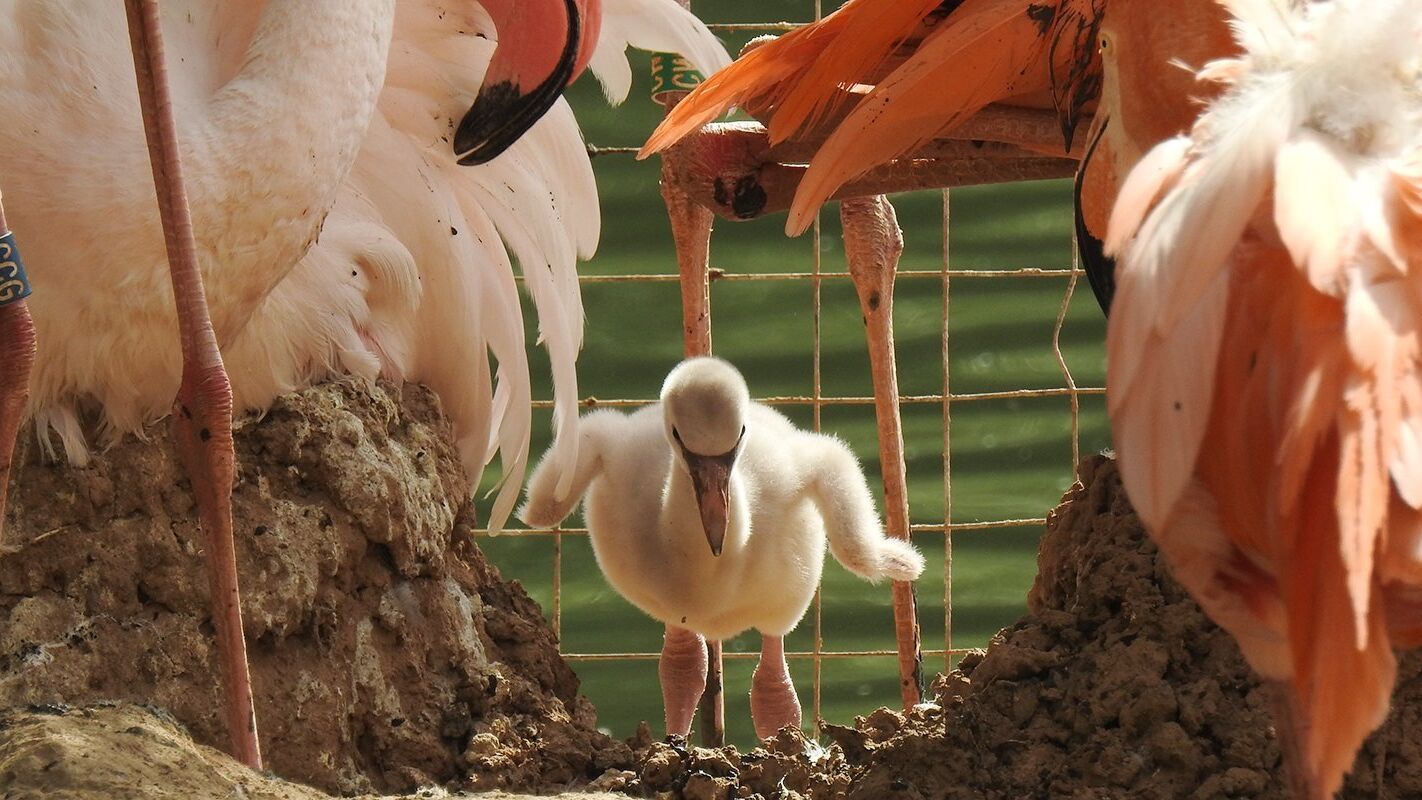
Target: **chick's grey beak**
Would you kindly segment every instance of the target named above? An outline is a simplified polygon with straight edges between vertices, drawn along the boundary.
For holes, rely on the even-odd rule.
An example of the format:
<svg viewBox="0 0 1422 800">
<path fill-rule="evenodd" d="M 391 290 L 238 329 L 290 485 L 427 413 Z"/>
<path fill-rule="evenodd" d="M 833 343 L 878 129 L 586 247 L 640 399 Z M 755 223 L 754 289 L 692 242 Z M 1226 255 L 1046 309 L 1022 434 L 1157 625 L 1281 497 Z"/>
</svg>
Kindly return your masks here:
<svg viewBox="0 0 1422 800">
<path fill-rule="evenodd" d="M 729 456 L 719 456 L 707 457 L 686 453 L 703 528 L 713 556 L 719 556 L 723 549 L 728 520 L 729 478 L 735 455 L 733 451 Z"/>
</svg>

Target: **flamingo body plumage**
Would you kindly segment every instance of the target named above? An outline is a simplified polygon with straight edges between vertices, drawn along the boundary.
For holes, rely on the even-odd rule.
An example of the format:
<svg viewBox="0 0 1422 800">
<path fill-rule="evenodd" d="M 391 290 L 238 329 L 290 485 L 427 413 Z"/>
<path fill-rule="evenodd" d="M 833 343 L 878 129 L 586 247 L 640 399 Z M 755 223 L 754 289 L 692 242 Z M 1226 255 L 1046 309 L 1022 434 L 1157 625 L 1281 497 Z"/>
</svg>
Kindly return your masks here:
<svg viewBox="0 0 1422 800">
<path fill-rule="evenodd" d="M 1121 271 L 1108 340 L 1108 401 L 1123 479 L 1139 514 L 1182 580 L 1214 620 L 1231 632 L 1254 669 L 1278 685 L 1283 699 L 1278 729 L 1301 796 L 1333 797 L 1365 737 L 1385 718 L 1396 671 L 1393 648 L 1422 645 L 1418 522 L 1422 520 L 1422 351 L 1422 292 L 1416 278 L 1422 252 L 1422 4 L 1414 0 L 1290 3 L 1283 0 L 1226 0 L 1240 54 L 1204 65 L 1200 76 L 1223 90 L 1185 137 L 1169 138 L 1147 153 L 1127 179 L 1112 213 L 1106 249 L 1120 258 Z"/>
<path fill-rule="evenodd" d="M 1078 123 L 1094 110 L 1101 80 L 1095 37 L 1103 0 L 1056 0 L 1034 4 L 1016 0 L 966 0 L 954 3 L 926 0 L 851 0 L 831 15 L 745 52 L 732 66 L 707 80 L 674 110 L 644 145 L 642 156 L 663 150 L 737 105 L 767 122 L 772 144 L 815 131 L 826 134 L 796 192 L 786 229 L 793 236 L 808 228 L 816 211 L 849 181 L 876 167 L 908 154 L 935 137 L 951 132 L 991 103 L 1057 111 L 1064 139 L 1057 155 L 1070 152 Z"/>
</svg>

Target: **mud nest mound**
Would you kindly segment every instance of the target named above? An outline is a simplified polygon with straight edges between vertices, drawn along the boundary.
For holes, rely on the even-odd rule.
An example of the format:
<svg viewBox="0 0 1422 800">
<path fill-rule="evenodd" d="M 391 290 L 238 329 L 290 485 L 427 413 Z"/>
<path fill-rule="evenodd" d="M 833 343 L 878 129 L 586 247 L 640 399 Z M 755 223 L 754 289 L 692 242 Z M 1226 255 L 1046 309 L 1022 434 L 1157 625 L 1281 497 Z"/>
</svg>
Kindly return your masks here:
<svg viewBox="0 0 1422 800">
<path fill-rule="evenodd" d="M 602 736 L 538 609 L 517 584 L 504 583 L 473 546 L 463 477 L 433 396 L 424 391 L 345 383 L 292 395 L 238 434 L 239 481 L 234 498 L 254 681 L 269 765 L 281 776 L 340 793 L 420 787 L 547 789 L 580 784 L 663 800 L 751 798 L 1281 798 L 1286 796 L 1264 693 L 1234 646 L 1175 582 L 1126 500 L 1113 461 L 1098 457 L 1082 463 L 1083 480 L 1050 515 L 1025 616 L 932 685 L 929 702 L 905 715 L 882 708 L 848 727 L 828 726 L 825 747 L 787 730 L 749 754 L 655 741 L 646 730 L 625 745 Z M 45 793 L 64 774 L 103 797 L 156 782 L 181 790 L 196 773 L 178 768 L 194 753 L 221 797 L 237 784 L 251 797 L 314 798 L 320 795 L 260 777 L 189 741 L 177 720 L 201 743 L 223 745 L 204 574 L 191 499 L 165 442 L 119 445 L 85 469 L 42 465 L 25 452 L 7 528 L 14 551 L 0 555 L 0 704 L 69 703 L 0 712 L 0 783 Z M 1365 746 L 1343 792 L 1345 798 L 1422 798 L 1422 659 L 1406 657 L 1390 718 Z M 133 780 L 93 786 L 92 763 L 118 757 Z M 163 706 L 168 712 L 102 702 L 116 699 Z"/>
<path fill-rule="evenodd" d="M 829 748 L 819 747 L 788 731 L 750 754 L 641 742 L 639 773 L 628 773 L 620 787 L 629 793 L 684 798 L 943 798 L 1104 800 L 1108 798 L 1286 798 L 1266 696 L 1229 636 L 1210 622 L 1174 579 L 1125 498 L 1114 461 L 1098 456 L 1082 463 L 1082 481 L 1051 514 L 1038 554 L 1039 575 L 1028 599 L 1029 613 L 996 636 L 985 652 L 966 655 L 957 670 L 934 681 L 930 702 L 905 715 L 884 708 L 847 727 L 828 726 Z M 1422 658 L 1403 658 L 1391 716 L 1363 749 L 1342 795 L 1347 798 L 1422 798 Z"/>
<path fill-rule="evenodd" d="M 194 743 L 185 729 L 169 713 L 151 706 L 104 702 L 78 708 L 51 705 L 0 709 L 0 787 L 6 800 L 119 800 L 126 797 L 147 800 L 186 800 L 242 798 L 249 800 L 329 800 L 332 796 L 313 788 L 252 772 L 218 750 Z M 384 796 L 385 800 L 434 800 L 457 797 L 437 788 L 426 788 L 410 795 Z M 534 800 L 529 794 L 479 793 L 480 800 Z M 563 796 L 580 800 L 618 800 L 615 794 L 578 794 Z"/>
<path fill-rule="evenodd" d="M 584 782 L 632 759 L 628 746 L 596 733 L 594 717 L 538 608 L 517 583 L 504 582 L 474 546 L 467 484 L 435 397 L 422 388 L 340 382 L 286 396 L 261 420 L 240 424 L 236 438 L 238 478 L 233 497 L 238 560 L 257 711 L 268 766 L 281 776 L 334 792 L 401 791 L 434 784 L 470 788 L 546 788 Z M 163 707 L 201 743 L 226 748 L 202 547 L 190 492 L 160 424 L 147 443 L 126 439 L 81 468 L 40 463 L 33 431 L 22 435 L 6 522 L 7 552 L 0 554 L 0 705 L 128 700 Z"/>
</svg>

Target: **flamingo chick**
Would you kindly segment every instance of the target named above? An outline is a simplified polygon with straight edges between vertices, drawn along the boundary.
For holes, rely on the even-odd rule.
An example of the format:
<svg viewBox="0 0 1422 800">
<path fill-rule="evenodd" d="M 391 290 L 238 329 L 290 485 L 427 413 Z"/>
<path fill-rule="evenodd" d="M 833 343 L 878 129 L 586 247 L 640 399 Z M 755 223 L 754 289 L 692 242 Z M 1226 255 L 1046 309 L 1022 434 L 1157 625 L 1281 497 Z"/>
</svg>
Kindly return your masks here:
<svg viewBox="0 0 1422 800">
<path fill-rule="evenodd" d="M 801 430 L 775 410 L 751 400 L 744 378 L 729 362 L 708 356 L 683 361 L 667 377 L 658 403 L 631 414 L 602 409 L 581 420 L 577 466 L 569 481 L 562 481 L 546 455 L 533 474 L 520 517 L 531 526 L 552 527 L 568 516 L 586 494 L 585 516 L 597 562 L 611 585 L 630 602 L 667 626 L 660 670 L 668 734 L 686 736 L 706 681 L 705 639 L 722 640 L 754 627 L 762 634 L 762 653 L 752 681 L 751 705 L 756 734 L 764 738 L 802 718 L 785 659 L 783 637 L 801 621 L 819 583 L 826 545 L 844 567 L 867 580 L 913 580 L 921 574 L 925 559 L 910 543 L 885 537 L 867 482 L 853 453 L 835 437 Z"/>
</svg>

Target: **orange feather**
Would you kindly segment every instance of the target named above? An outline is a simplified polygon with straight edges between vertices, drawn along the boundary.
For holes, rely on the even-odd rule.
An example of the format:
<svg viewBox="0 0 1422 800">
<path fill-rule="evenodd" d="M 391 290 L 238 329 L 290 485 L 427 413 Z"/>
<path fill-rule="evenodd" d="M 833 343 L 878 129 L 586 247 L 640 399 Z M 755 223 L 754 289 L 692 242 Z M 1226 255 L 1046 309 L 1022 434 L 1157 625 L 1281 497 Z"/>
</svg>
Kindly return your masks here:
<svg viewBox="0 0 1422 800">
<path fill-rule="evenodd" d="M 834 16 L 840 16 L 841 34 L 829 40 L 805 72 L 792 81 L 783 81 L 769 127 L 771 143 L 782 142 L 821 122 L 830 111 L 846 100 L 845 89 L 852 83 L 867 83 L 871 72 L 889 58 L 897 48 L 936 17 L 934 12 L 944 5 L 941 0 L 900 0 L 890 3 L 856 0 L 843 6 Z"/>
<path fill-rule="evenodd" d="M 754 114 L 768 112 L 791 84 L 810 69 L 828 45 L 844 32 L 847 16 L 845 11 L 873 0 L 856 0 L 819 22 L 799 28 L 743 54 L 730 65 L 710 76 L 675 107 L 652 134 L 639 153 L 637 158 L 645 158 L 670 146 L 738 106 Z"/>
<path fill-rule="evenodd" d="M 748 52 L 691 93 L 650 137 L 640 156 L 662 150 L 736 105 L 766 120 L 774 143 L 801 134 L 847 108 L 848 112 L 813 160 L 797 195 L 787 229 L 801 232 L 816 209 L 839 187 L 868 170 L 895 159 L 959 125 L 990 103 L 1056 108 L 1062 121 L 1065 154 L 1077 123 L 1094 106 L 1102 78 L 1094 38 L 1105 0 L 952 0 L 852 0 L 834 14 Z M 912 52 L 880 81 L 873 78 L 889 58 L 912 47 Z M 850 90 L 874 80 L 868 90 Z"/>
<path fill-rule="evenodd" d="M 1189 141 L 1165 140 L 1128 177 L 1111 221 L 1110 248 L 1121 255 L 1118 295 L 1108 333 L 1108 402 L 1125 485 L 1177 575 L 1211 616 L 1235 636 L 1252 667 L 1286 686 L 1287 710 L 1279 734 L 1310 799 L 1333 796 L 1365 738 L 1386 716 L 1396 670 L 1392 647 L 1422 645 L 1422 276 L 1414 269 L 1422 260 L 1422 183 L 1413 179 L 1422 142 L 1419 108 L 1398 108 L 1387 82 L 1397 80 L 1403 98 L 1420 76 L 1406 22 L 1422 3 L 1411 0 L 1370 12 L 1339 1 L 1289 7 L 1283 0 L 1229 0 L 1246 53 L 1204 71 L 1228 92 L 1194 124 Z M 1120 52 L 1107 63 L 1106 107 L 1120 125 L 1116 145 L 1128 149 L 1149 126 L 1123 100 L 1123 86 L 1144 84 Z M 1337 37 L 1345 30 L 1373 41 L 1348 43 L 1383 58 L 1392 44 L 1398 62 L 1372 74 Z M 1153 6 L 1151 27 L 1189 36 L 1189 27 Z M 1211 398 L 1202 423 L 1193 415 L 1204 386 Z M 1337 83 L 1350 101 L 1339 112 L 1331 93 Z"/>
<path fill-rule="evenodd" d="M 1063 0 L 1054 5 L 1041 3 L 1026 6 L 1019 0 L 964 0 L 941 27 L 928 37 L 911 58 L 875 87 L 836 128 L 812 161 L 799 188 L 787 222 L 787 233 L 798 234 L 809 226 L 817 209 L 842 185 L 874 167 L 904 155 L 961 124 L 988 104 L 1016 97 L 1052 91 L 1055 76 L 1074 75 L 1079 81 L 1093 69 L 1080 67 L 1081 62 L 1091 63 L 1095 48 L 1089 45 L 1085 59 L 1071 46 L 1056 47 L 1065 37 L 1079 44 L 1081 26 L 1092 27 L 1098 15 L 1091 0 Z"/>
</svg>

